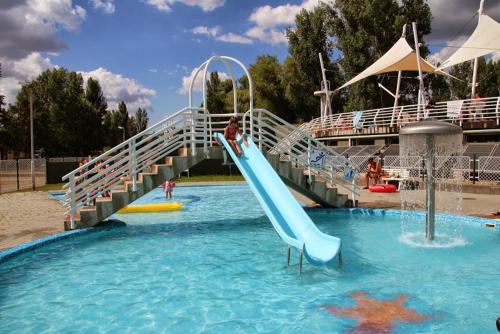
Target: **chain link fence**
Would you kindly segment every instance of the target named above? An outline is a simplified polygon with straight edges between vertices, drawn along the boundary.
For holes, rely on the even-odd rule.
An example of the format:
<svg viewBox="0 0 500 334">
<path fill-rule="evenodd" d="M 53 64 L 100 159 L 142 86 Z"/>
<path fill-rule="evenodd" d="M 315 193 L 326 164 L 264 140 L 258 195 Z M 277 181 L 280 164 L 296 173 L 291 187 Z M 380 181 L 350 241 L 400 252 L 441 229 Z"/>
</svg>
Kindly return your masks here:
<svg viewBox="0 0 500 334">
<path fill-rule="evenodd" d="M 31 159 L 20 159 L 18 160 L 0 160 L 0 193 L 5 193 L 20 190 L 31 189 L 32 185 L 31 164 Z M 35 186 L 42 186 L 46 184 L 46 159 L 35 159 Z"/>
<path fill-rule="evenodd" d="M 480 157 L 478 160 L 478 178 L 479 182 L 484 183 L 489 183 L 500 184 L 500 157 Z"/>
</svg>

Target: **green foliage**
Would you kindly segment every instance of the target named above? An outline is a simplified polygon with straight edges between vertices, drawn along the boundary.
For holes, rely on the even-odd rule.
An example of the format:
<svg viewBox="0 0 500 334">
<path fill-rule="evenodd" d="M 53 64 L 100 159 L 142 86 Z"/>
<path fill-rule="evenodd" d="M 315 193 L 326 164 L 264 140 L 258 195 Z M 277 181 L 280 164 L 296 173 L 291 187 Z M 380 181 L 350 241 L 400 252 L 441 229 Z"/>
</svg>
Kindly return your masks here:
<svg viewBox="0 0 500 334">
<path fill-rule="evenodd" d="M 361 0 L 357 1 L 337 0 L 335 4 L 336 12 L 332 20 L 330 32 L 336 39 L 335 45 L 343 55 L 339 62 L 344 72 L 345 81 L 353 77 L 368 67 L 389 50 L 392 46 L 401 36 L 403 25 L 407 25 L 408 36 L 407 40 L 412 45 L 414 45 L 411 30 L 411 22 L 417 20 L 419 40 L 423 44 L 423 36 L 431 32 L 431 13 L 428 4 L 423 0 L 404 0 L 400 2 L 393 0 Z M 362 110 L 391 105 L 393 101 L 392 97 L 380 90 L 377 85 L 379 80 L 390 89 L 395 90 L 396 82 L 396 75 L 386 75 L 378 80 L 374 76 L 352 85 L 342 93 L 346 101 L 345 111 Z M 418 88 L 418 80 L 403 80 L 401 90 L 404 94 L 402 102 L 412 102 Z M 421 48 L 423 57 L 429 52 L 425 44 Z M 415 76 L 415 72 L 403 75 L 411 75 Z"/>
<path fill-rule="evenodd" d="M 134 135 L 143 131 L 146 130 L 148 124 L 149 118 L 147 112 L 144 108 L 138 108 L 136 112 L 134 117 L 131 118 L 132 122 L 131 123 L 132 132 L 131 135 Z"/>
<path fill-rule="evenodd" d="M 476 92 L 482 97 L 493 97 L 499 95 L 500 79 L 500 61 L 485 60 L 482 56 L 478 61 L 478 68 Z M 473 61 L 455 65 L 451 69 L 450 74 L 463 81 L 454 80 L 450 80 L 451 98 L 464 99 L 471 98 L 471 88 L 470 83 L 472 83 L 473 67 Z"/>
<path fill-rule="evenodd" d="M 258 57 L 257 58 L 256 63 L 250 66 L 249 71 L 252 77 L 255 88 L 255 104 L 260 108 L 271 110 L 280 117 L 287 118 L 288 108 L 287 102 L 285 98 L 285 92 L 283 82 L 283 69 L 276 56 L 263 55 Z"/>
<path fill-rule="evenodd" d="M 296 28 L 287 30 L 286 34 L 289 42 L 289 57 L 285 60 L 284 69 L 285 94 L 291 108 L 291 113 L 294 119 L 302 119 L 307 120 L 319 116 L 320 100 L 313 95 L 315 90 L 319 90 L 322 79 L 320 68 L 319 53 L 323 55 L 325 68 L 333 72 L 329 72 L 329 77 L 332 87 L 336 87 L 340 83 L 337 66 L 331 63 L 330 56 L 332 52 L 333 44 L 328 35 L 328 30 L 332 23 L 331 21 L 335 14 L 333 8 L 327 4 L 323 4 L 310 11 L 303 10 L 295 17 Z"/>
</svg>

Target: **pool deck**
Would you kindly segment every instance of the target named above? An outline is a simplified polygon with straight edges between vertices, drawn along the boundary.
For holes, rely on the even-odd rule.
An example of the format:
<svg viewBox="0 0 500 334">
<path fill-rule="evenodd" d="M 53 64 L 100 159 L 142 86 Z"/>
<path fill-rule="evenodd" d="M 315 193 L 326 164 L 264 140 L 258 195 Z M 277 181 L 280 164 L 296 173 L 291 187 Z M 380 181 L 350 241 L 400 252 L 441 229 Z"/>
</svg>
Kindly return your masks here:
<svg viewBox="0 0 500 334">
<path fill-rule="evenodd" d="M 60 203 L 53 199 L 48 198 L 48 192 L 21 192 L 0 195 L 0 251 L 34 240 L 63 231 L 63 209 Z M 500 211 L 500 195 L 463 193 L 463 213 L 467 215 L 498 219 L 500 216 L 492 216 L 493 212 Z M 367 190 L 360 190 L 359 207 L 372 208 L 399 209 L 399 193 L 372 193 Z M 230 184 L 243 184 L 246 182 L 203 182 L 189 183 L 185 182 L 177 186 L 192 186 Z M 292 193 L 307 206 L 315 206 L 314 202 L 293 191 Z"/>
</svg>

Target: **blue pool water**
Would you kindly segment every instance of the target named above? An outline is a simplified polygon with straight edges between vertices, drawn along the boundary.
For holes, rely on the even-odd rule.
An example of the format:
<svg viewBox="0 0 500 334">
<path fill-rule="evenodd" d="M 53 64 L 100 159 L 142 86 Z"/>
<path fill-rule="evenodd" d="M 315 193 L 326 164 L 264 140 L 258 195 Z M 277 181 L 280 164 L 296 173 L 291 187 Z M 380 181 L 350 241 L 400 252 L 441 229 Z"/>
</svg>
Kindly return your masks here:
<svg viewBox="0 0 500 334">
<path fill-rule="evenodd" d="M 286 249 L 247 186 L 213 186 L 209 187 L 177 187 L 173 199 L 186 203 L 183 211 L 153 214 L 117 215 L 113 217 L 129 223 L 127 227 L 105 230 L 57 242 L 14 258 L 0 265 L 0 333 L 236 333 L 240 332 L 289 333 L 339 333 L 376 330 L 360 321 L 336 315 L 324 307 L 353 308 L 356 304 L 351 294 L 361 292 L 375 301 L 376 309 L 386 315 L 395 316 L 378 301 L 389 301 L 403 295 L 408 299 L 401 304 L 409 311 L 432 318 L 414 323 L 394 319 L 387 328 L 395 333 L 495 333 L 495 319 L 500 316 L 500 234 L 498 229 L 489 229 L 473 224 L 465 224 L 461 230 L 463 242 L 461 246 L 448 248 L 430 248 L 414 247 L 402 241 L 398 214 L 372 215 L 346 211 L 324 210 L 308 211 L 314 221 L 324 232 L 343 238 L 343 267 L 319 268 L 304 264 L 302 276 L 298 274 L 298 254 L 292 251 L 292 267 L 286 268 Z M 143 203 L 164 201 L 160 188 L 137 201 Z"/>
</svg>

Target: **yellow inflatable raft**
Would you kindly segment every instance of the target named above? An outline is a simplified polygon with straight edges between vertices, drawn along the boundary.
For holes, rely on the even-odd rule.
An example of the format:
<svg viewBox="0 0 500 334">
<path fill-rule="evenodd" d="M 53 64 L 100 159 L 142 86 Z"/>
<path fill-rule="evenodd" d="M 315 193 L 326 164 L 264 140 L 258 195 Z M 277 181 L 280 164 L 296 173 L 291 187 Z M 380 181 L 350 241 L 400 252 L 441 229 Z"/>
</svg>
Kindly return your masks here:
<svg viewBox="0 0 500 334">
<path fill-rule="evenodd" d="M 125 207 L 117 212 L 121 214 L 132 213 L 142 213 L 155 212 L 170 211 L 179 210 L 183 208 L 183 204 L 178 202 L 169 202 L 165 203 L 150 204 L 138 205 L 130 205 Z"/>
</svg>

